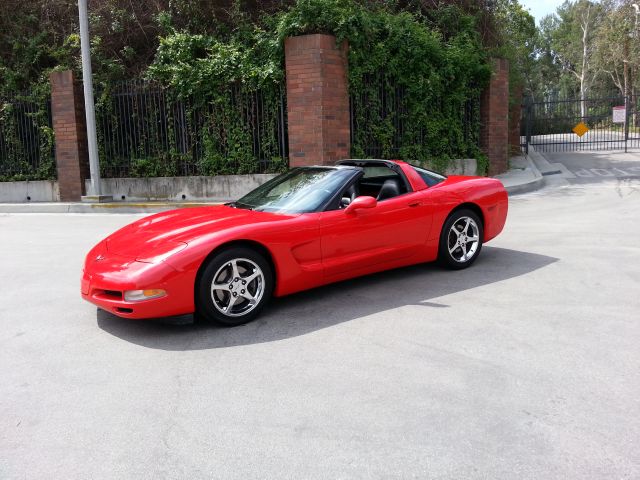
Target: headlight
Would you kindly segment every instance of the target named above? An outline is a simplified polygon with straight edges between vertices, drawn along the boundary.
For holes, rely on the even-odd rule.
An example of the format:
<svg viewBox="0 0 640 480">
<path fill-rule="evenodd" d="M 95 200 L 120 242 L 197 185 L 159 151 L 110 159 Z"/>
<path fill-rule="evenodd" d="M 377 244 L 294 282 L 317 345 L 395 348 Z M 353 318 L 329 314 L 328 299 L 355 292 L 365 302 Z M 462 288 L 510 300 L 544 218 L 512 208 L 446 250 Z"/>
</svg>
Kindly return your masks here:
<svg viewBox="0 0 640 480">
<path fill-rule="evenodd" d="M 158 298 L 162 297 L 166 295 L 166 291 L 161 289 L 147 289 L 145 290 L 137 290 L 125 291 L 124 296 L 125 301 L 135 302 Z"/>
</svg>

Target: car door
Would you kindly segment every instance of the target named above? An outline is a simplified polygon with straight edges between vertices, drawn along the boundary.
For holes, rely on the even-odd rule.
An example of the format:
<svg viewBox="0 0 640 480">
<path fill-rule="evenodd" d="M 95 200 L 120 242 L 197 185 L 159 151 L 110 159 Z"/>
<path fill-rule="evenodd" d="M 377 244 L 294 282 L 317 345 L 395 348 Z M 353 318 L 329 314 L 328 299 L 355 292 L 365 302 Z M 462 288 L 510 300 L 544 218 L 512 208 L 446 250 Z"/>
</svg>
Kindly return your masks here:
<svg viewBox="0 0 640 480">
<path fill-rule="evenodd" d="M 378 202 L 374 208 L 362 209 L 347 213 L 343 210 L 335 210 L 323 212 L 320 217 L 320 227 L 323 270 L 325 278 L 354 276 L 376 270 L 384 264 L 407 259 L 419 253 L 426 243 L 431 225 L 431 216 L 429 207 L 424 201 L 424 192 L 409 192 L 409 193 Z M 350 271 L 354 275 L 347 275 Z"/>
</svg>

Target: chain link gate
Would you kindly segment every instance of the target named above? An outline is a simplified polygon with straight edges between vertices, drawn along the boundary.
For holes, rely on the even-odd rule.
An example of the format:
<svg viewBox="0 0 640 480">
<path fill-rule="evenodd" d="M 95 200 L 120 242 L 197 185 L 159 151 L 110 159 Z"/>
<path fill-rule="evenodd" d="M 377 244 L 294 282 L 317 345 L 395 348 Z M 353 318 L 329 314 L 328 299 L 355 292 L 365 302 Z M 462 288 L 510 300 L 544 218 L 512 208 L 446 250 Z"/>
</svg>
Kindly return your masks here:
<svg viewBox="0 0 640 480">
<path fill-rule="evenodd" d="M 529 145 L 544 152 L 611 150 L 627 151 L 633 149 L 640 149 L 640 95 L 616 96 L 598 98 L 561 100 L 537 102 L 527 98 L 522 108 L 521 131 L 521 146 L 527 154 Z"/>
</svg>

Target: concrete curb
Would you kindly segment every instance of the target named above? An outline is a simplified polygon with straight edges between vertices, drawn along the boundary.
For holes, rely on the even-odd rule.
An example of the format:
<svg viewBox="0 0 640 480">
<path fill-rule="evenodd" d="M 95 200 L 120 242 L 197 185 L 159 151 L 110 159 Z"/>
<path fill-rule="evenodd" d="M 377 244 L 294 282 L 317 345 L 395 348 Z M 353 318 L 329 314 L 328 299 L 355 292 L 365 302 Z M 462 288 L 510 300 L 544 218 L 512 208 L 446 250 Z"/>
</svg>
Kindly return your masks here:
<svg viewBox="0 0 640 480">
<path fill-rule="evenodd" d="M 545 153 L 536 151 L 533 147 L 530 147 L 530 155 L 533 162 L 540 172 L 545 176 L 547 181 L 558 174 L 563 178 L 575 178 L 576 176 L 563 164 L 558 162 L 554 163 L 551 163 Z"/>
<path fill-rule="evenodd" d="M 523 183 L 511 185 L 505 187 L 509 196 L 533 192 L 541 188 L 545 185 L 545 179 L 530 157 L 525 156 L 529 168 L 533 174 L 534 178 Z"/>
<path fill-rule="evenodd" d="M 510 170 L 504 173 L 494 176 L 494 178 L 500 180 L 510 196 L 528 193 L 539 189 L 543 187 L 547 184 L 545 175 L 541 171 L 540 165 L 535 160 L 534 155 L 540 155 L 531 148 L 529 154 L 510 157 Z"/>
<path fill-rule="evenodd" d="M 215 202 L 180 202 L 170 203 L 146 202 L 126 203 L 124 202 L 102 203 L 4 203 L 0 204 L 0 213 L 49 213 L 53 214 L 64 213 L 101 213 L 134 214 L 139 213 L 148 214 L 182 208 L 219 205 L 224 202 L 219 201 Z"/>
</svg>

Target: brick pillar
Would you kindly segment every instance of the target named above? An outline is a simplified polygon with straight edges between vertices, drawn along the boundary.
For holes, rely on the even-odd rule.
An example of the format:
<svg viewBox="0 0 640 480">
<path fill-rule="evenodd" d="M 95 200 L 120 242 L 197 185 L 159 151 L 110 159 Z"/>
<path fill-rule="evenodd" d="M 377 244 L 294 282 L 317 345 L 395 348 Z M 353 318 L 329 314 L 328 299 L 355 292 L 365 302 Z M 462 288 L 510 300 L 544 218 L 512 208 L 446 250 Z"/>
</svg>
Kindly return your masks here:
<svg viewBox="0 0 640 480">
<path fill-rule="evenodd" d="M 290 166 L 319 165 L 333 164 L 337 160 L 349 157 L 350 147 L 350 131 L 348 81 L 347 77 L 348 65 L 348 44 L 337 46 L 335 36 L 320 34 L 313 34 L 287 38 L 285 42 L 289 150 Z"/>
<path fill-rule="evenodd" d="M 72 71 L 52 72 L 50 79 L 52 90 L 52 107 L 53 127 L 55 134 L 55 143 L 57 174 L 61 201 L 80 201 L 81 196 L 85 194 L 84 180 L 89 176 L 87 139 L 84 106 L 83 91 L 80 83 L 76 82 Z"/>
<path fill-rule="evenodd" d="M 523 91 L 522 85 L 519 85 L 513 88 L 513 102 L 510 106 L 509 117 L 509 133 L 510 155 L 516 155 L 521 153 L 521 121 L 522 113 Z"/>
<path fill-rule="evenodd" d="M 489 160 L 489 175 L 494 175 L 505 172 L 508 168 L 509 132 L 509 65 L 507 59 L 493 59 L 493 73 L 489 84 L 481 96 L 481 129 L 480 134 L 481 148 Z"/>
</svg>

